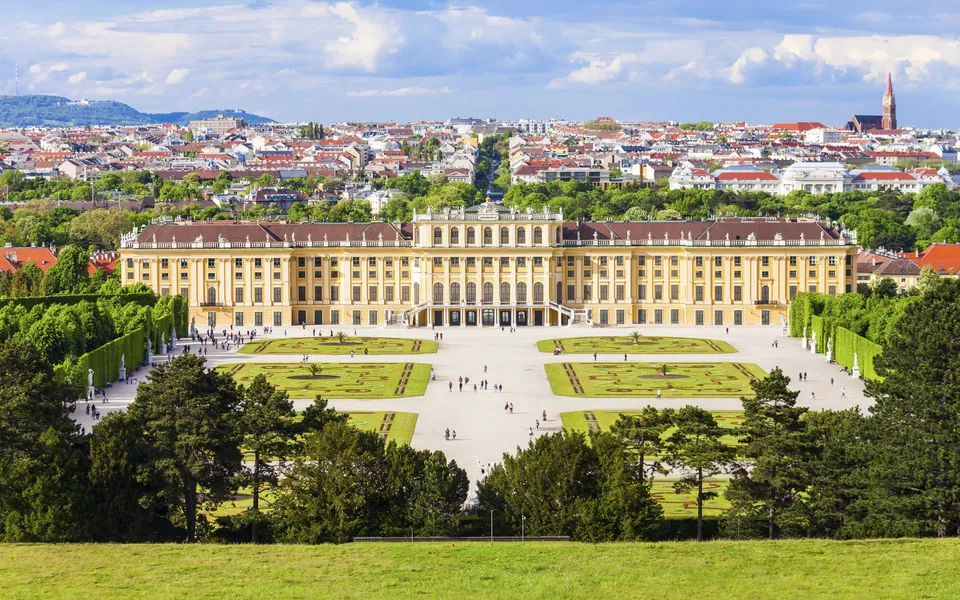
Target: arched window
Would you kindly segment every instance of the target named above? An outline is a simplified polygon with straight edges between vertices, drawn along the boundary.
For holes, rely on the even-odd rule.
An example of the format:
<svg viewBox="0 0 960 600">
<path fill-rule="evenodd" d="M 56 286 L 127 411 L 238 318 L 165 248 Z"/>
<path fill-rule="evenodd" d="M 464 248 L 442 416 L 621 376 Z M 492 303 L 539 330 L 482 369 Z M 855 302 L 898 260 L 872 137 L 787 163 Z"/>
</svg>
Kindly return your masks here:
<svg viewBox="0 0 960 600">
<path fill-rule="evenodd" d="M 476 304 L 476 284 L 472 282 L 468 282 L 466 286 L 466 302 L 470 304 Z"/>
<path fill-rule="evenodd" d="M 433 241 L 434 245 L 442 245 L 442 229 L 439 227 L 435 227 L 433 231 Z"/>
<path fill-rule="evenodd" d="M 450 232 L 450 241 L 451 245 L 459 244 L 459 233 L 458 228 L 453 227 Z"/>
<path fill-rule="evenodd" d="M 556 282 L 556 303 L 563 303 L 563 286 L 562 282 Z"/>
<path fill-rule="evenodd" d="M 471 227 L 467 229 L 467 234 L 466 241 L 467 245 L 473 245 L 476 243 L 475 236 L 475 229 Z"/>
<path fill-rule="evenodd" d="M 517 301 L 519 303 L 526 303 L 527 299 L 527 285 L 523 282 L 519 282 L 516 289 Z"/>
<path fill-rule="evenodd" d="M 533 301 L 535 304 L 539 304 L 543 303 L 543 290 L 544 288 L 542 282 L 535 282 L 533 289 Z"/>
<path fill-rule="evenodd" d="M 420 244 L 420 228 L 418 227 L 416 228 L 415 229 L 415 245 L 419 246 Z"/>
<path fill-rule="evenodd" d="M 534 227 L 534 244 L 538 245 L 542 244 L 543 240 L 542 229 L 541 227 Z"/>
<path fill-rule="evenodd" d="M 500 284 L 500 303 L 510 303 L 510 284 L 505 282 Z"/>
<path fill-rule="evenodd" d="M 761 301 L 765 303 L 769 302 L 770 298 L 770 290 L 768 285 L 763 285 L 760 291 Z"/>
<path fill-rule="evenodd" d="M 434 284 L 433 289 L 433 303 L 443 303 L 443 284 L 438 282 Z"/>
<path fill-rule="evenodd" d="M 502 227 L 500 231 L 500 245 L 509 245 L 509 231 L 507 227 Z"/>
<path fill-rule="evenodd" d="M 489 226 L 483 229 L 483 244 L 492 244 L 492 230 Z"/>
<path fill-rule="evenodd" d="M 556 230 L 556 236 L 555 234 L 556 240 L 556 244 L 558 247 L 561 243 L 561 229 L 559 226 Z"/>
<path fill-rule="evenodd" d="M 493 303 L 493 285 L 490 281 L 483 284 L 483 303 Z"/>
<path fill-rule="evenodd" d="M 460 293 L 461 291 L 459 282 L 452 282 L 450 288 L 450 302 L 454 304 L 460 303 Z"/>
<path fill-rule="evenodd" d="M 420 284 L 418 283 L 414 283 L 414 304 L 419 304 L 420 300 L 419 298 Z"/>
<path fill-rule="evenodd" d="M 217 289 L 214 287 L 209 287 L 207 291 L 207 303 L 210 305 L 215 305 L 217 301 Z"/>
<path fill-rule="evenodd" d="M 522 227 L 517 230 L 517 238 L 516 240 L 518 245 L 526 243 L 526 229 Z"/>
</svg>

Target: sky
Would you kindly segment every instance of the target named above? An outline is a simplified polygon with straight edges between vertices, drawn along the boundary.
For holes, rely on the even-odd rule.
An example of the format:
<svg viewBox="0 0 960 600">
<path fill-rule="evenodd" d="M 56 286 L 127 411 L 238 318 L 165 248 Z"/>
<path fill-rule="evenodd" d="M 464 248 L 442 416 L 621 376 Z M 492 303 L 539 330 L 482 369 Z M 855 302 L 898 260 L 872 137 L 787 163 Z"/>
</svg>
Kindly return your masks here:
<svg viewBox="0 0 960 600">
<path fill-rule="evenodd" d="M 444 120 L 456 116 L 507 119 L 584 119 L 605 116 L 626 120 L 745 121 L 752 123 L 805 120 L 840 126 L 853 114 L 880 114 L 887 70 L 893 73 L 900 124 L 933 128 L 957 128 L 960 114 L 960 6 L 954 1 L 930 0 L 915 12 L 901 2 L 848 0 L 775 2 L 686 0 L 682 2 L 570 2 L 563 0 L 475 0 L 456 5 L 428 0 L 329 2 L 309 0 L 5 0 L 6 27 L 0 31 L 0 94 L 15 93 L 14 66 L 19 63 L 19 92 L 125 102 L 145 113 L 240 108 L 282 121 Z"/>
</svg>

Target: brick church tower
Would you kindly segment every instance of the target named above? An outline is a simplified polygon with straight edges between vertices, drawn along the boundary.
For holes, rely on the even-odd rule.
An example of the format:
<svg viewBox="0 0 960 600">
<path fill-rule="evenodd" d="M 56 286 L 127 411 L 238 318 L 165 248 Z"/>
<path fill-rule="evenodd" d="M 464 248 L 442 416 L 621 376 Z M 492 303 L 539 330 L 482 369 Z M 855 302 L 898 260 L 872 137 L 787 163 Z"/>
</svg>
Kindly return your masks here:
<svg viewBox="0 0 960 600">
<path fill-rule="evenodd" d="M 892 85 L 892 78 L 890 72 L 888 72 L 886 92 L 883 97 L 883 108 L 881 129 L 890 130 L 897 129 L 896 104 L 895 98 Z"/>
</svg>

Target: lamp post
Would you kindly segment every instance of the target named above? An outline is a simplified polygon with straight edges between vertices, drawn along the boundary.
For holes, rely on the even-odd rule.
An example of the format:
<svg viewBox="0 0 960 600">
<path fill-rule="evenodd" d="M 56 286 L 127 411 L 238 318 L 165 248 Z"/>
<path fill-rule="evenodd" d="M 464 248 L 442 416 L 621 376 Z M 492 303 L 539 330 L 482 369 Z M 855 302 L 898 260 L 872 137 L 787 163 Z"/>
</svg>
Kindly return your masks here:
<svg viewBox="0 0 960 600">
<path fill-rule="evenodd" d="M 490 539 L 492 543 L 493 541 L 494 534 L 493 531 L 493 519 L 494 509 L 490 509 Z"/>
<path fill-rule="evenodd" d="M 522 515 L 522 519 L 521 538 L 521 543 L 523 546 L 525 539 L 525 515 Z"/>
</svg>

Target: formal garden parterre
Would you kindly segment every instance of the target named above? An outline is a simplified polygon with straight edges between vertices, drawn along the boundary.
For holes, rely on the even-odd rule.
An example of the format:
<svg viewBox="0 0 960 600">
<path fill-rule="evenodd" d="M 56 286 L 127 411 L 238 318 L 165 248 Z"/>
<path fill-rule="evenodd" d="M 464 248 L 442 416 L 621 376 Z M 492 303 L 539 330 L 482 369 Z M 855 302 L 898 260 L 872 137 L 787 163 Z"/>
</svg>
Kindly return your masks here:
<svg viewBox="0 0 960 600">
<path fill-rule="evenodd" d="M 422 396 L 425 392 L 432 365 L 419 363 L 348 363 L 237 363 L 221 365 L 217 369 L 230 373 L 239 384 L 247 385 L 259 374 L 264 374 L 270 383 L 287 392 L 292 399 L 313 399 L 318 395 L 326 399 L 380 399 Z"/>
<path fill-rule="evenodd" d="M 710 363 L 701 362 L 675 363 L 600 362 L 587 363 L 564 362 L 545 365 L 547 376 L 555 395 L 592 398 L 623 397 L 655 397 L 659 389 L 663 398 L 715 398 L 738 397 L 751 394 L 750 381 L 766 376 L 765 372 L 755 364 L 734 362 Z"/>
<path fill-rule="evenodd" d="M 356 355 L 391 355 L 436 353 L 438 346 L 438 342 L 431 340 L 383 337 L 346 337 L 341 340 L 335 335 L 327 336 L 254 340 L 243 345 L 238 352 L 245 354 L 288 354 L 347 355 L 352 352 Z"/>
<path fill-rule="evenodd" d="M 565 354 L 712 354 L 738 352 L 733 346 L 726 342 L 708 339 L 677 337 L 634 335 L 640 332 L 625 336 L 600 336 L 565 338 L 542 340 L 536 344 L 540 352 L 553 352 L 558 349 Z"/>
</svg>

